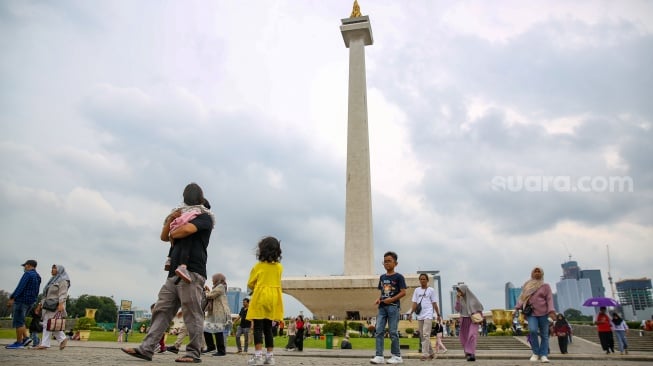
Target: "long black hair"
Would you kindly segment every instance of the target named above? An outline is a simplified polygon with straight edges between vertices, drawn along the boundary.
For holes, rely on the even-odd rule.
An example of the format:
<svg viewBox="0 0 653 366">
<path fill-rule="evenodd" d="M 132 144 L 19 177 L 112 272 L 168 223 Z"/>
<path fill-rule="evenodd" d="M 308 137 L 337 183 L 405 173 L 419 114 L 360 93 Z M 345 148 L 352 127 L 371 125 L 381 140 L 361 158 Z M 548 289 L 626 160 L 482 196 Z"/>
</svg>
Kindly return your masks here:
<svg viewBox="0 0 653 366">
<path fill-rule="evenodd" d="M 183 193 L 184 203 L 189 206 L 198 205 L 203 205 L 205 202 L 205 197 L 204 199 L 202 188 L 196 183 L 189 183 L 185 188 Z"/>
</svg>

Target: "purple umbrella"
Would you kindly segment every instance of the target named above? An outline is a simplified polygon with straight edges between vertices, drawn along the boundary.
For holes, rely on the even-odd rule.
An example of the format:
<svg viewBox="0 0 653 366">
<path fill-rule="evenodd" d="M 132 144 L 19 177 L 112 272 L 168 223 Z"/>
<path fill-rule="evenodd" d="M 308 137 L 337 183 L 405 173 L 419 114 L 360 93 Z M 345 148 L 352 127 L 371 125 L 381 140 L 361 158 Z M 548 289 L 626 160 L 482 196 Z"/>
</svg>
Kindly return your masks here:
<svg viewBox="0 0 653 366">
<path fill-rule="evenodd" d="M 583 304 L 583 306 L 592 307 L 615 307 L 619 306 L 619 303 L 615 300 L 611 298 L 605 297 L 594 297 L 586 300 Z"/>
</svg>

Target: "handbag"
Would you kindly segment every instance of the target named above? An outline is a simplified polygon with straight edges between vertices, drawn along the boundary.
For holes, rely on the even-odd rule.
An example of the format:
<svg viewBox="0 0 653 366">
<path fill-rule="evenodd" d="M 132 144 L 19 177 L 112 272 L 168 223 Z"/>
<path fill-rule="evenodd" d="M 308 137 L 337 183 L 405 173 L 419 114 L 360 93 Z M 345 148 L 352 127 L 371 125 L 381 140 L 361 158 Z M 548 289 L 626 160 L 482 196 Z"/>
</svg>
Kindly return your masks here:
<svg viewBox="0 0 653 366">
<path fill-rule="evenodd" d="M 42 305 L 42 308 L 49 311 L 56 311 L 59 303 L 58 299 L 45 299 Z"/>
<path fill-rule="evenodd" d="M 471 315 L 471 319 L 474 324 L 479 324 L 483 322 L 483 318 L 482 314 L 477 312 L 478 313 L 474 313 Z"/>
<path fill-rule="evenodd" d="M 420 296 L 420 300 L 416 307 L 415 312 L 416 315 L 419 315 L 421 313 L 422 309 L 422 302 L 423 298 L 425 295 L 426 290 L 425 290 L 423 295 Z"/>
<path fill-rule="evenodd" d="M 533 307 L 530 303 L 526 303 L 523 307 L 522 309 L 522 313 L 527 316 L 530 316 L 533 312 Z"/>
<path fill-rule="evenodd" d="M 49 331 L 61 331 L 65 330 L 65 318 L 64 320 L 63 315 L 61 312 L 57 312 L 53 318 L 48 319 L 46 329 Z"/>
</svg>

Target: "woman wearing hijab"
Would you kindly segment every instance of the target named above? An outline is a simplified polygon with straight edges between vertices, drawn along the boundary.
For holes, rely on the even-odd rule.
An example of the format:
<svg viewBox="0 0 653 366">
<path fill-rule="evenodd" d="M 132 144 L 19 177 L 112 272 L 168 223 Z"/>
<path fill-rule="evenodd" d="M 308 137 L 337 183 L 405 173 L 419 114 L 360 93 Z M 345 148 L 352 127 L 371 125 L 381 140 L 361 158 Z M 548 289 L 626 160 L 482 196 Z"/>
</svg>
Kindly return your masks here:
<svg viewBox="0 0 653 366">
<path fill-rule="evenodd" d="M 208 287 L 206 288 L 207 306 L 207 315 L 205 319 L 204 330 L 205 339 L 208 349 L 217 349 L 213 356 L 226 356 L 226 350 L 224 336 L 224 330 L 226 326 L 231 320 L 231 314 L 227 298 L 227 286 L 225 276 L 220 273 L 212 275 L 213 288 L 209 291 Z"/>
<path fill-rule="evenodd" d="M 40 350 L 46 350 L 50 348 L 51 335 L 55 337 L 59 343 L 59 349 L 62 350 L 66 347 L 67 337 L 63 331 L 58 331 L 52 332 L 47 329 L 48 320 L 54 317 L 57 313 L 61 313 L 62 317 L 66 317 L 66 302 L 68 295 L 68 290 L 70 286 L 70 280 L 63 266 L 54 264 L 51 270 L 52 277 L 46 285 L 43 291 L 43 301 L 37 306 L 42 310 L 43 330 L 43 334 L 41 344 L 33 349 Z M 47 300 L 58 302 L 56 310 L 48 310 L 42 307 Z"/>
<path fill-rule="evenodd" d="M 561 354 L 567 354 L 568 342 L 568 336 L 571 331 L 571 328 L 568 323 L 563 314 L 559 313 L 556 318 L 556 320 L 553 326 L 554 333 L 558 339 L 558 343 Z"/>
<path fill-rule="evenodd" d="M 627 323 L 621 318 L 617 312 L 612 312 L 612 327 L 616 336 L 618 343 L 620 352 L 623 356 L 624 352 L 628 355 L 628 346 L 626 338 L 626 333 L 629 329 Z"/>
<path fill-rule="evenodd" d="M 525 282 L 522 287 L 522 291 L 516 306 L 516 310 L 522 310 L 528 303 L 532 307 L 532 311 L 529 315 L 525 314 L 527 317 L 532 355 L 529 361 L 535 361 L 539 360 L 544 363 L 548 363 L 549 325 L 548 317 L 555 321 L 556 313 L 553 301 L 553 294 L 550 286 L 543 281 L 543 271 L 541 267 L 535 267 L 531 273 L 531 279 Z M 538 329 L 541 340 L 538 337 Z"/>
<path fill-rule="evenodd" d="M 478 313 L 482 315 L 483 307 L 479 300 L 477 298 L 465 284 L 461 284 L 456 288 L 457 296 L 455 307 L 455 310 L 460 313 L 460 323 L 459 338 L 465 353 L 467 361 L 475 361 L 475 355 L 478 333 L 478 324 L 474 323 L 471 318 L 473 314 Z"/>
</svg>

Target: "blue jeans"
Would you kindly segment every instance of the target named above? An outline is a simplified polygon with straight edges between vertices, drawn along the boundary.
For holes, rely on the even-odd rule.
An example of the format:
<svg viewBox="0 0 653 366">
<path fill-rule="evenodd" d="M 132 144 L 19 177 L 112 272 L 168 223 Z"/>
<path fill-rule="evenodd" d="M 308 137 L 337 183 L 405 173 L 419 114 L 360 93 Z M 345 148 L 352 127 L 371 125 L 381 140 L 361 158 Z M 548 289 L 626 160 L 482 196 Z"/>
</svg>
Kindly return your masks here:
<svg viewBox="0 0 653 366">
<path fill-rule="evenodd" d="M 38 346 L 40 343 L 40 339 L 37 332 L 31 332 L 30 330 L 30 337 L 32 340 L 32 346 Z"/>
<path fill-rule="evenodd" d="M 530 341 L 533 355 L 541 356 L 548 356 L 549 350 L 549 326 L 548 315 L 538 316 L 531 316 L 528 317 L 528 325 L 530 337 Z M 539 333 L 540 338 L 538 338 L 538 329 Z"/>
<path fill-rule="evenodd" d="M 232 328 L 232 324 L 230 323 L 226 324 L 223 332 L 223 336 L 224 340 L 225 348 L 227 347 L 227 340 L 229 335 L 230 335 Z"/>
<path fill-rule="evenodd" d="M 626 349 L 628 348 L 628 346 L 625 334 L 625 330 L 615 330 L 614 332 L 616 336 L 618 343 L 619 347 L 619 351 L 622 352 Z"/>
<path fill-rule="evenodd" d="M 400 356 L 399 338 L 398 333 L 399 311 L 399 307 L 394 305 L 379 306 L 376 324 L 376 356 L 383 356 L 384 348 L 384 340 L 386 321 L 389 329 L 389 334 L 391 341 L 391 355 Z"/>
<path fill-rule="evenodd" d="M 25 319 L 26 315 L 29 311 L 31 309 L 31 305 L 19 302 L 14 302 L 13 306 L 12 319 L 12 327 L 17 328 L 25 326 Z"/>
</svg>

